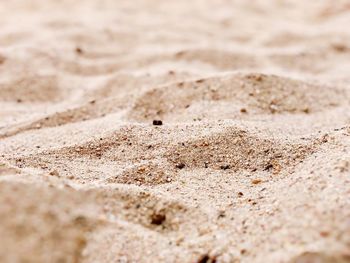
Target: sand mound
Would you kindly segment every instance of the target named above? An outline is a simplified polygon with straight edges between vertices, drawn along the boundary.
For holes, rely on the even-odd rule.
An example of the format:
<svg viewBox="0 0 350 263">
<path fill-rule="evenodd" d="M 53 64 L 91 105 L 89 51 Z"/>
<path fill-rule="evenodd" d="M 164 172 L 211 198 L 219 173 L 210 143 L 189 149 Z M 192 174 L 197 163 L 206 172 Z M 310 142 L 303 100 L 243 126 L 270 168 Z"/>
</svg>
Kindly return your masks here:
<svg viewBox="0 0 350 263">
<path fill-rule="evenodd" d="M 3 242 L 0 249 L 0 258 L 2 262 L 47 262 L 51 261 L 56 262 L 79 262 L 81 258 L 81 253 L 86 245 L 87 239 L 87 233 L 92 230 L 93 222 L 90 218 L 91 211 L 95 207 L 86 200 L 88 196 L 84 196 L 72 190 L 60 190 L 44 186 L 32 185 L 20 183 L 0 182 L 1 195 L 0 200 L 1 206 L 0 213 L 2 220 L 0 231 L 1 237 L 7 242 Z"/>
<path fill-rule="evenodd" d="M 170 151 L 166 155 L 170 161 L 178 165 L 181 164 L 185 167 L 193 168 L 197 168 L 201 167 L 225 170 L 232 169 L 235 171 L 242 169 L 253 171 L 271 171 L 274 173 L 278 173 L 283 169 L 295 163 L 299 162 L 312 152 L 312 147 L 300 144 L 291 144 L 280 142 L 276 140 L 261 139 L 251 135 L 246 131 L 242 130 L 229 128 L 223 132 L 194 140 L 184 142 Z"/>
<path fill-rule="evenodd" d="M 0 83 L 0 101 L 8 101 L 29 103 L 42 102 L 53 102 L 57 101 L 62 98 L 59 87 L 58 88 L 57 78 L 52 76 L 27 75 L 11 81 L 7 83 Z"/>
<path fill-rule="evenodd" d="M 262 114 L 280 114 L 284 113 L 303 114 L 320 111 L 337 106 L 341 104 L 348 104 L 350 96 L 347 91 L 339 89 L 318 86 L 291 79 L 271 75 L 255 74 L 249 74 L 243 75 L 240 74 L 219 78 L 200 79 L 192 82 L 182 82 L 163 87 L 156 88 L 148 91 L 138 99 L 129 114 L 130 117 L 136 120 L 145 121 L 159 118 L 167 120 L 186 121 L 196 119 L 196 114 L 202 114 L 199 119 L 231 119 L 244 118 L 251 115 Z"/>
<path fill-rule="evenodd" d="M 123 127 L 117 132 L 70 146 L 51 151 L 39 151 L 35 154 L 17 156 L 9 161 L 20 167 L 32 167 L 44 169 L 49 171 L 56 170 L 59 176 L 83 182 L 88 182 L 98 178 L 108 184 L 113 183 L 118 183 L 142 185 L 154 185 L 172 182 L 177 179 L 178 174 L 183 169 L 204 169 L 224 170 L 236 172 L 243 170 L 254 172 L 264 172 L 275 174 L 282 172 L 291 172 L 293 167 L 315 152 L 324 139 L 323 137 L 309 142 L 304 142 L 300 140 L 290 140 L 274 137 L 261 138 L 254 134 L 239 127 L 224 127 L 220 131 L 213 125 L 203 130 L 201 126 L 189 125 L 185 126 L 157 128 L 148 126 L 135 126 Z M 185 141 L 179 134 L 194 134 Z"/>
</svg>

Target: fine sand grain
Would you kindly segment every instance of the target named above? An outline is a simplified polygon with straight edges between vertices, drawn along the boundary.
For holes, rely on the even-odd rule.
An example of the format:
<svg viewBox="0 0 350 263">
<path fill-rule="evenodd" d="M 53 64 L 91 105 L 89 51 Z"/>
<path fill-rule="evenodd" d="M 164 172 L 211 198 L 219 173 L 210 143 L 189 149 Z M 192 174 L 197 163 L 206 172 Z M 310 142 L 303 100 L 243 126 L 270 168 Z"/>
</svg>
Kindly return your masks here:
<svg viewBox="0 0 350 263">
<path fill-rule="evenodd" d="M 93 0 L 72 1 L 8 0 L 0 4 L 0 263 L 130 263 L 135 262 L 224 263 L 229 262 L 344 263 L 350 261 L 350 2 L 346 0 L 303 1 L 299 0 L 231 0 L 185 1 L 137 0 L 133 1 Z"/>
</svg>

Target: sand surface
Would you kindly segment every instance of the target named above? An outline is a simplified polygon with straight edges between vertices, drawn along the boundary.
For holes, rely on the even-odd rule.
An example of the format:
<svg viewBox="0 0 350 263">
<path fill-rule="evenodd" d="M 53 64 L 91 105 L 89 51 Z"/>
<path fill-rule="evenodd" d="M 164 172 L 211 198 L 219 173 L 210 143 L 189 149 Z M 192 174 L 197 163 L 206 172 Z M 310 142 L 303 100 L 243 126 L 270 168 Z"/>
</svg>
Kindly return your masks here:
<svg viewBox="0 0 350 263">
<path fill-rule="evenodd" d="M 329 1 L 279 0 L 261 1 L 189 0 L 163 1 L 159 0 L 127 1 L 99 0 L 72 1 L 6 0 L 0 4 L 0 263 L 31 262 L 35 263 L 156 262 L 262 262 L 316 263 L 350 262 L 350 1 Z M 162 120 L 163 125 L 153 125 L 153 120 Z"/>
</svg>

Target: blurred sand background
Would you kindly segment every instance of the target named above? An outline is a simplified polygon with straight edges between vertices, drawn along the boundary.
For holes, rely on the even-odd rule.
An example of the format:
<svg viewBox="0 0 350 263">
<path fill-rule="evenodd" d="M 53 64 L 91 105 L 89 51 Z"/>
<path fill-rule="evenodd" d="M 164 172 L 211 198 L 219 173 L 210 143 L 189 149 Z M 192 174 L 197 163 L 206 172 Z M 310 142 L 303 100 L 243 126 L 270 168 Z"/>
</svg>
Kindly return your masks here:
<svg viewBox="0 0 350 263">
<path fill-rule="evenodd" d="M 350 2 L 329 0 L 319 1 L 286 0 L 254 1 L 237 0 L 167 1 L 156 0 L 130 1 L 95 0 L 73 1 L 6 0 L 0 4 L 0 262 L 94 263 L 99 262 L 297 262 L 350 262 Z M 152 125 L 153 120 L 162 120 L 162 126 Z"/>
</svg>

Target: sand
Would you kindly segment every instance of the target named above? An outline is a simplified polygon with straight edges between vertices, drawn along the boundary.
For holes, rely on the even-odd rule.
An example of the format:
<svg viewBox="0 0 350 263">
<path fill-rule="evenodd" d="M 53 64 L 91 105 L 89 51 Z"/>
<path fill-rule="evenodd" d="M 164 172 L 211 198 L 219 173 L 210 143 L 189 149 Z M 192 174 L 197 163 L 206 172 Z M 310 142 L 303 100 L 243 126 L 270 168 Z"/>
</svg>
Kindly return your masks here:
<svg viewBox="0 0 350 263">
<path fill-rule="evenodd" d="M 53 262 L 57 263 L 134 262 L 290 262 L 350 262 L 350 1 L 311 1 L 293 0 L 247 1 L 243 0 L 173 1 L 149 0 L 128 1 L 98 0 L 72 1 L 9 0 L 0 2 L 0 262 Z"/>
</svg>

